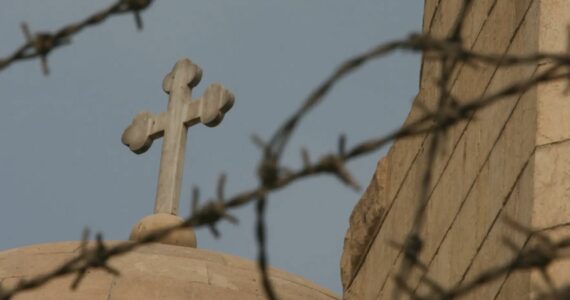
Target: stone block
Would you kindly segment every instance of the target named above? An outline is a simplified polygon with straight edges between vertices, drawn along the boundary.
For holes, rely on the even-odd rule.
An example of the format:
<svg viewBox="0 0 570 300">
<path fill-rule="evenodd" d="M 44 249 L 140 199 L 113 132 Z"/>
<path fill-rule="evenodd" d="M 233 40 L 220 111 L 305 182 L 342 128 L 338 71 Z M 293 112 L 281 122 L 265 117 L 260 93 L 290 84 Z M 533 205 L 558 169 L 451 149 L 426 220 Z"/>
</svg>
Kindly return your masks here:
<svg viewBox="0 0 570 300">
<path fill-rule="evenodd" d="M 141 254 L 156 255 L 170 256 L 175 257 L 185 258 L 197 260 L 201 260 L 205 262 L 214 262 L 220 264 L 226 264 L 226 260 L 224 256 L 218 254 L 207 250 L 198 248 L 182 247 L 165 247 L 159 244 L 150 244 L 143 247 L 137 249 L 137 253 Z"/>
<path fill-rule="evenodd" d="M 319 289 L 319 293 L 315 293 L 315 292 L 305 288 L 301 288 L 305 286 L 293 281 L 288 280 L 285 278 L 276 277 L 272 279 L 272 283 L 274 287 L 279 299 L 290 300 L 304 299 L 323 300 L 334 300 L 338 299 L 335 295 L 331 293 L 324 289 Z"/>
<path fill-rule="evenodd" d="M 498 295 L 494 299 L 500 300 L 523 299 L 532 299 L 530 284 L 530 277 L 527 272 L 516 272 L 509 275 L 505 282 L 501 287 Z"/>
<path fill-rule="evenodd" d="M 570 139 L 570 118 L 567 117 L 570 110 L 570 94 L 567 93 L 568 86 L 568 82 L 564 81 L 557 81 L 544 84 L 538 85 L 537 106 L 537 131 L 536 133 L 537 145 L 542 145 L 559 142 Z"/>
<path fill-rule="evenodd" d="M 99 270 L 88 271 L 76 290 L 71 290 L 71 285 L 75 278 L 74 274 L 55 279 L 43 286 L 41 292 L 43 300 L 64 300 L 87 299 L 107 299 L 109 290 L 115 277 L 112 275 Z M 23 292 L 12 298 L 15 300 L 32 300 L 39 299 L 36 291 L 33 290 L 28 292 Z M 31 277 L 12 277 L 1 281 L 4 288 L 10 288 L 16 285 L 22 279 L 28 279 Z"/>
<path fill-rule="evenodd" d="M 0 259 L 0 265 L 3 265 L 0 269 L 0 278 L 13 277 L 23 277 L 30 276 L 39 272 L 45 272 L 50 271 L 53 266 L 58 264 L 62 264 L 68 261 L 72 257 L 71 252 L 65 253 L 60 253 L 42 254 L 42 253 L 27 255 L 27 259 L 24 261 L 15 259 L 20 256 L 17 252 L 13 253 L 9 255 L 3 255 Z M 49 260 L 45 259 L 49 256 Z"/>
<path fill-rule="evenodd" d="M 452 156 L 447 168 L 443 173 L 442 178 L 428 205 L 428 221 L 425 225 L 424 235 L 429 237 L 426 243 L 426 248 L 422 253 L 422 259 L 430 261 L 449 225 L 455 216 L 455 213 L 461 204 L 472 182 L 479 171 L 484 160 L 494 144 L 500 131 L 517 102 L 517 96 L 498 104 L 499 108 L 493 107 L 483 111 L 463 134 L 458 130 L 464 130 L 465 126 L 457 126 L 447 135 L 448 141 L 456 142 L 458 138 L 463 139 L 453 148 L 453 144 L 448 142 L 445 146 L 446 153 L 442 157 Z M 509 83 L 516 79 L 528 77 L 532 72 L 532 66 L 519 68 L 504 68 L 495 73 L 490 70 L 487 76 L 498 75 L 489 88 L 496 89 Z M 465 73 L 468 75 L 460 74 L 459 82 L 465 82 L 464 92 L 466 97 L 475 94 L 482 94 L 486 85 L 484 80 L 467 85 L 468 81 L 474 74 Z M 528 153 L 532 151 L 534 143 L 532 134 L 518 138 L 516 147 Z M 419 177 L 414 185 L 410 179 L 404 182 L 405 191 L 416 191 L 415 196 L 410 193 L 398 196 L 397 200 L 409 197 L 417 197 Z M 419 166 L 411 170 L 408 176 L 420 176 L 423 170 Z M 527 114 L 534 112 L 526 107 L 520 110 L 522 114 L 520 118 L 533 118 Z M 444 168 L 445 164 L 441 162 L 436 164 L 434 173 L 436 174 Z M 524 43 L 522 37 L 515 40 L 513 51 L 519 51 L 518 42 Z M 501 11 L 497 10 L 493 18 L 500 19 Z M 509 132 L 514 132 L 519 124 L 518 118 L 517 123 L 510 126 L 514 128 Z M 529 94 L 526 104 L 532 106 L 531 95 Z M 393 229 L 384 228 L 380 229 L 394 233 Z M 510 43 L 504 43 L 503 47 L 510 46 Z M 400 233 L 400 242 L 405 233 Z M 513 34 L 515 29 L 511 28 L 509 33 Z M 512 171 L 515 178 L 518 171 Z M 507 150 L 502 150 L 502 158 Z M 408 219 L 401 214 L 400 219 Z M 436 175 L 433 180 L 437 182 L 438 176 Z M 509 141 L 509 146 L 516 142 Z M 389 259 L 385 254 L 383 260 Z M 528 159 L 528 154 L 522 160 Z M 509 5 L 501 8 L 508 9 Z M 449 212 L 442 215 L 442 211 Z M 517 19 L 522 21 L 522 16 Z M 482 39 L 482 45 L 486 45 Z M 459 89 L 463 87 L 455 85 Z M 527 146 L 522 147 L 520 143 Z M 391 219 L 389 215 L 386 219 Z"/>
<path fill-rule="evenodd" d="M 550 277 L 555 288 L 560 290 L 567 287 L 570 283 L 570 273 L 567 271 L 570 270 L 570 258 L 566 255 L 567 251 L 560 251 L 560 257 L 546 268 L 546 272 Z M 551 293 L 551 286 L 546 282 L 542 273 L 538 270 L 533 270 L 531 276 L 531 287 L 533 294 Z M 550 229 L 542 231 L 541 234 L 554 242 L 570 238 L 570 224 L 566 224 L 561 226 L 556 226 Z M 529 242 L 530 246 L 538 239 L 534 237 Z"/>
<path fill-rule="evenodd" d="M 523 246 L 527 238 L 500 220 L 505 215 L 538 229 L 547 229 L 570 223 L 570 156 L 570 129 L 568 95 L 562 93 L 568 88 L 564 81 L 540 85 L 519 95 L 509 96 L 477 112 L 473 120 L 464 120 L 449 129 L 441 146 L 442 153 L 433 164 L 431 193 L 427 207 L 427 218 L 421 233 L 426 242 L 419 258 L 430 266 L 428 275 L 449 288 L 473 279 L 478 274 L 512 258 L 513 254 L 501 241 L 508 235 L 515 245 Z M 417 204 L 430 136 L 421 135 L 413 138 L 396 141 L 385 158 L 392 167 L 388 173 L 385 188 L 387 210 L 363 263 L 345 294 L 355 299 L 383 299 L 391 297 L 395 286 L 392 276 L 398 271 L 403 259 L 399 250 L 390 245 L 391 241 L 402 242 L 411 225 L 413 209 Z M 556 52 L 567 51 L 568 37 L 567 27 L 570 22 L 570 2 L 562 0 L 542 1 L 523 0 L 517 1 L 482 0 L 473 2 L 463 30 L 465 46 L 475 51 L 494 55 L 509 54 L 527 54 L 539 51 Z M 513 83 L 525 80 L 551 66 L 551 62 L 539 62 L 525 65 L 498 68 L 493 65 L 458 65 L 452 74 L 450 88 L 453 95 L 462 101 L 468 101 L 499 92 Z M 528 298 L 531 291 L 535 296 L 544 288 L 537 273 L 517 273 L 499 278 L 469 295 L 467 299 L 484 299 L 496 297 L 503 299 Z M 429 0 L 425 3 L 424 30 L 437 37 L 447 36 L 462 2 L 451 0 Z M 419 103 L 428 108 L 435 108 L 439 94 L 436 80 L 440 74 L 439 61 L 423 59 L 420 92 L 405 124 L 412 122 L 423 115 Z M 561 262 L 550 269 L 558 278 L 565 277 L 569 263 Z M 410 284 L 418 285 L 421 277 L 418 272 L 411 272 Z M 428 292 L 424 284 L 417 291 Z"/>
<path fill-rule="evenodd" d="M 531 158 L 511 195 L 500 212 L 499 218 L 494 223 L 489 233 L 482 242 L 479 249 L 470 262 L 468 267 L 463 274 L 457 284 L 463 284 L 471 282 L 484 272 L 491 270 L 499 266 L 505 265 L 515 257 L 516 253 L 506 247 L 505 238 L 508 238 L 512 245 L 517 245 L 521 249 L 529 236 L 515 230 L 504 218 L 507 218 L 520 224 L 526 225 L 530 223 L 532 206 L 533 190 L 532 179 L 534 172 L 534 158 Z M 466 299 L 490 299 L 494 298 L 505 279 L 505 274 L 466 295 Z"/>
<path fill-rule="evenodd" d="M 445 283 L 450 287 L 460 279 L 472 257 L 476 254 L 482 241 L 493 224 L 503 205 L 510 195 L 522 172 L 529 160 L 534 149 L 533 126 L 526 121 L 533 117 L 533 111 L 527 108 L 534 106 L 532 93 L 527 93 L 523 98 L 512 115 L 499 139 L 492 149 L 488 159 L 475 180 L 473 187 L 468 191 L 467 198 L 452 198 L 455 194 L 446 191 L 454 185 L 459 185 L 461 181 L 468 179 L 449 172 L 450 177 L 460 181 L 442 182 L 441 188 L 446 192 L 437 198 L 435 192 L 428 208 L 428 231 L 425 235 L 426 239 L 425 261 L 432 261 L 428 275 L 440 282 Z M 525 125 L 531 127 L 529 131 L 521 130 Z M 437 250 L 436 258 L 430 258 L 433 253 Z M 533 180 L 527 180 L 526 184 L 531 184 Z M 453 166 L 458 164 L 451 164 L 450 170 L 453 170 Z"/>
<path fill-rule="evenodd" d="M 534 181 L 535 195 L 533 213 L 533 227 L 539 229 L 545 229 L 556 225 L 570 222 L 570 139 L 562 142 L 558 143 L 544 145 L 537 147 L 535 157 L 535 177 Z"/>
<path fill-rule="evenodd" d="M 538 114 L 537 145 L 540 145 L 562 141 L 570 138 L 570 120 L 567 116 L 570 111 L 570 95 L 567 93 L 568 85 L 567 81 L 556 81 L 539 85 L 537 98 L 538 108 L 537 107 Z M 567 53 L 568 49 L 568 45 L 570 18 L 570 2 L 562 0 L 540 1 L 540 26 L 536 26 L 539 32 L 539 50 L 544 52 L 557 53 Z"/>
<path fill-rule="evenodd" d="M 404 183 L 407 188 L 401 190 L 397 197 L 394 201 L 389 213 L 384 220 L 381 228 L 373 242 L 363 264 L 369 266 L 363 267 L 354 280 L 360 280 L 361 273 L 365 272 L 362 277 L 374 281 L 365 283 L 363 292 L 364 298 L 371 299 L 377 295 L 381 287 L 387 279 L 391 271 L 391 267 L 395 262 L 400 252 L 398 248 L 394 247 L 393 242 L 401 243 L 404 239 L 411 226 L 413 217 L 413 210 L 418 200 L 418 193 L 421 183 L 421 177 L 422 173 L 418 170 L 425 164 L 419 163 L 413 165 L 409 175 Z M 425 163 L 426 156 L 425 151 L 421 150 L 419 159 Z"/>
<path fill-rule="evenodd" d="M 452 28 L 455 22 L 456 17 L 462 7 L 463 1 L 447 0 L 440 0 L 436 11 L 434 15 L 433 20 L 431 20 L 430 35 L 439 38 L 443 38 L 448 36 L 451 28 Z"/>
<path fill-rule="evenodd" d="M 431 27 L 431 23 L 435 14 L 440 1 L 441 0 L 434 0 L 430 1 L 424 1 L 424 10 L 422 27 L 424 32 L 429 32 L 429 31 Z"/>
<path fill-rule="evenodd" d="M 388 169 L 387 160 L 381 159 L 378 164 L 377 169 L 366 191 L 353 210 L 349 222 L 349 227 L 345 236 L 343 251 L 341 258 L 341 279 L 343 288 L 346 288 L 352 279 L 360 264 L 367 253 L 370 242 L 373 238 L 384 214 L 387 209 L 384 187 L 386 184 L 386 180 Z"/>
</svg>

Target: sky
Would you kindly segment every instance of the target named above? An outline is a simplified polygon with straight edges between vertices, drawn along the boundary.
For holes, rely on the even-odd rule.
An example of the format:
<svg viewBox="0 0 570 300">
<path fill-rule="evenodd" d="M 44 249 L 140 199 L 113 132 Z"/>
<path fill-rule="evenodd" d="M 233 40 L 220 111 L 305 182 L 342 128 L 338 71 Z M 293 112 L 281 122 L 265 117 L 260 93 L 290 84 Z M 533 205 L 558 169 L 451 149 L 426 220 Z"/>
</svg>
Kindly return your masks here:
<svg viewBox="0 0 570 300">
<path fill-rule="evenodd" d="M 197 1 L 157 1 L 143 13 L 144 31 L 137 32 L 132 15 L 114 17 L 73 37 L 70 45 L 55 50 L 49 57 L 51 75 L 43 77 L 39 60 L 19 62 L 0 72 L 0 250 L 40 243 L 80 239 L 83 227 L 102 233 L 108 240 L 126 240 L 133 225 L 141 218 L 152 213 L 160 158 L 161 141 L 157 140 L 146 154 L 136 155 L 120 142 L 121 134 L 138 112 L 147 111 L 158 113 L 166 109 L 168 98 L 161 88 L 162 80 L 178 59 L 187 57 L 203 69 L 202 81 L 193 91 L 197 98 L 211 82 L 220 82 L 236 96 L 235 104 L 218 127 L 193 126 L 189 130 L 180 211 L 182 218 L 190 215 L 191 186 L 198 185 L 204 198 L 213 197 L 218 176 L 224 171 L 228 176 L 226 194 L 232 195 L 257 185 L 255 170 L 261 154 L 249 138 L 254 133 L 267 139 L 288 115 L 297 109 L 310 92 L 343 61 L 380 43 L 403 37 L 421 30 L 423 1 L 382 0 L 242 1 L 219 0 Z M 348 146 L 385 134 L 402 124 L 418 88 L 420 56 L 412 53 L 398 53 L 366 65 L 340 82 L 319 106 L 299 126 L 284 156 L 284 165 L 293 168 L 302 166 L 299 149 L 306 147 L 314 159 L 335 149 L 339 134 L 346 133 Z M 270 195 L 267 212 L 269 262 L 272 266 L 302 276 L 341 295 L 339 261 L 350 214 L 363 191 L 355 192 L 328 175 L 304 180 Z M 26 21 L 32 31 L 55 30 L 66 24 L 80 20 L 115 1 L 37 0 L 3 0 L 0 12 L 0 57 L 6 56 L 24 42 L 19 23 Z M 235 210 L 240 225 L 220 224 L 221 238 L 216 240 L 207 229 L 197 229 L 198 246 L 255 260 L 257 252 L 254 230 L 254 204 Z M 364 188 L 368 185 L 378 160 L 386 152 L 386 148 L 351 163 L 347 166 Z"/>
</svg>

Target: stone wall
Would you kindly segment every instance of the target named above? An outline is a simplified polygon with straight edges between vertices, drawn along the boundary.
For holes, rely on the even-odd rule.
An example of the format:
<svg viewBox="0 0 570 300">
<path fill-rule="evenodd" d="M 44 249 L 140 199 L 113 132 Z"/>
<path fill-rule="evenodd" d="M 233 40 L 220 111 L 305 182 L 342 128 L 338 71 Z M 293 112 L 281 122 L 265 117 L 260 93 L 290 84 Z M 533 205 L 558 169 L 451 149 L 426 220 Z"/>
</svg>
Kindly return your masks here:
<svg viewBox="0 0 570 300">
<path fill-rule="evenodd" d="M 564 94 L 566 82 L 544 84 L 521 94 L 507 98 L 478 112 L 473 119 L 462 122 L 452 128 L 448 133 L 433 168 L 433 178 L 427 210 L 427 220 L 422 232 L 425 243 L 420 259 L 429 266 L 428 276 L 447 288 L 473 278 L 475 274 L 512 258 L 514 254 L 502 241 L 508 236 L 519 249 L 533 242 L 503 221 L 505 216 L 554 236 L 570 233 L 570 198 L 570 97 Z M 381 161 L 368 189 L 352 213 L 341 265 L 342 279 L 345 299 L 389 299 L 395 286 L 392 276 L 399 270 L 403 255 L 391 242 L 402 242 L 410 228 L 427 155 L 425 147 L 430 137 L 424 135 L 397 141 Z M 463 33 L 465 45 L 478 52 L 521 54 L 539 51 L 567 51 L 567 26 L 570 22 L 570 0 L 475 0 L 465 22 Z M 494 92 L 511 83 L 525 79 L 549 66 L 549 61 L 512 67 L 460 65 L 452 74 L 452 93 L 463 101 Z M 467 298 L 476 299 L 518 299 L 520 295 L 526 298 L 543 289 L 545 284 L 538 273 L 516 273 L 501 278 L 477 290 Z M 423 30 L 438 37 L 447 35 L 462 2 L 458 0 L 425 0 Z M 422 65 L 420 91 L 415 101 L 432 108 L 438 96 L 435 83 L 439 70 L 438 62 L 425 60 Z M 557 285 L 570 276 L 567 264 L 559 263 L 549 269 Z M 410 283 L 421 293 L 427 290 L 418 271 L 410 276 Z M 415 104 L 405 122 L 411 122 L 422 112 Z"/>
</svg>

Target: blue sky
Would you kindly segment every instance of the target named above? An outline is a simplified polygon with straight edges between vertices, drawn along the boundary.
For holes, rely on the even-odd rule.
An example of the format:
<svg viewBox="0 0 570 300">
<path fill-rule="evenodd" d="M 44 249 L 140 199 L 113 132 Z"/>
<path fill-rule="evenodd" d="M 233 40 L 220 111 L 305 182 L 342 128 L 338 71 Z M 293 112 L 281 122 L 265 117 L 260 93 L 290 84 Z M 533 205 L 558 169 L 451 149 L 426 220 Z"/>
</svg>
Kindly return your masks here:
<svg viewBox="0 0 570 300">
<path fill-rule="evenodd" d="M 79 239 L 83 226 L 103 232 L 106 239 L 124 240 L 139 219 L 152 212 L 159 164 L 161 142 L 157 141 L 147 153 L 137 156 L 120 143 L 120 135 L 139 111 L 161 112 L 166 109 L 167 97 L 161 90 L 161 80 L 179 58 L 188 57 L 203 69 L 202 83 L 194 90 L 197 97 L 211 82 L 220 82 L 235 94 L 237 101 L 220 126 L 213 128 L 198 125 L 189 130 L 180 215 L 189 216 L 189 201 L 192 185 L 200 186 L 203 197 L 214 196 L 217 176 L 222 172 L 228 173 L 227 194 L 231 195 L 256 185 L 255 170 L 260 154 L 249 139 L 252 132 L 266 138 L 340 62 L 379 43 L 420 31 L 423 1 L 382 0 L 244 1 L 215 0 L 203 1 L 156 1 L 143 15 L 145 30 L 137 32 L 131 15 L 115 17 L 74 37 L 71 45 L 54 51 L 49 57 L 50 77 L 43 77 L 38 60 L 17 63 L 0 73 L 0 190 L 3 199 L 0 211 L 0 250 L 37 243 Z M 420 56 L 410 54 L 397 54 L 367 65 L 341 82 L 318 108 L 299 127 L 284 157 L 285 164 L 292 167 L 301 166 L 299 149 L 305 145 L 315 159 L 322 153 L 335 150 L 339 133 L 347 133 L 349 145 L 388 132 L 402 123 L 417 92 Z M 302 276 L 340 294 L 339 260 L 350 213 L 360 195 L 330 177 L 322 176 L 300 182 L 270 196 L 268 207 L 268 251 L 271 265 Z M 6 56 L 24 41 L 19 25 L 26 20 L 32 30 L 54 30 L 65 24 L 79 20 L 114 1 L 53 0 L 49 1 L 5 0 L 0 11 L 0 56 Z M 197 231 L 199 247 L 254 259 L 257 251 L 254 235 L 254 207 L 250 205 L 236 210 L 240 225 L 221 224 L 222 239 L 216 240 L 207 229 Z M 368 184 L 377 160 L 387 149 L 351 163 L 349 168 L 364 187 Z"/>
</svg>

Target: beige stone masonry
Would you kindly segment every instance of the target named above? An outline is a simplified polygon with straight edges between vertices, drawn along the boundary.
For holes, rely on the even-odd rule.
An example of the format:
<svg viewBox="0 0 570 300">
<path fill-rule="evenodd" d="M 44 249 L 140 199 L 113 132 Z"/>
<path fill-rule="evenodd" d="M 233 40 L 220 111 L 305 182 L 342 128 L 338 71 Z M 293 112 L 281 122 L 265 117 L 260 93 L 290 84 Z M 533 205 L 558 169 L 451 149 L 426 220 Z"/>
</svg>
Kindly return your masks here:
<svg viewBox="0 0 570 300">
<path fill-rule="evenodd" d="M 379 160 L 377 170 L 361 200 L 359 201 L 350 218 L 350 228 L 345 237 L 343 253 L 341 260 L 342 271 L 341 278 L 343 285 L 347 284 L 353 276 L 363 258 L 368 246 L 367 242 L 373 238 L 385 209 L 385 199 L 379 197 L 385 196 L 384 189 L 386 185 L 386 175 L 388 171 L 387 160 Z"/>
<path fill-rule="evenodd" d="M 395 195 L 395 201 L 401 198 L 412 200 L 412 202 L 402 202 L 399 206 L 395 206 L 395 211 L 392 216 L 388 215 L 386 220 L 395 219 L 397 230 L 389 226 L 385 228 L 385 232 L 391 233 L 391 237 L 385 237 L 379 232 L 378 246 L 375 241 L 370 249 L 382 253 L 384 258 L 396 260 L 389 255 L 394 251 L 385 242 L 386 239 L 395 240 L 401 239 L 407 231 L 406 224 L 409 224 L 409 219 L 403 211 L 397 211 L 400 206 L 407 212 L 413 204 L 413 200 L 415 197 L 423 170 L 425 153 L 421 152 L 413 161 L 412 168 L 404 179 L 403 184 L 399 184 L 398 179 L 402 171 L 392 168 L 388 176 L 390 185 L 385 189 L 390 193 L 389 199 L 394 191 L 399 192 L 402 186 L 406 187 L 401 194 Z M 465 75 L 458 73 L 459 77 L 453 89 L 454 93 L 458 94 L 465 97 L 469 97 L 469 91 L 474 91 L 483 90 L 487 84 L 488 80 L 481 73 L 473 81 L 475 71 L 468 68 L 464 68 Z M 419 146 L 421 151 L 421 145 L 415 146 L 414 143 L 423 142 L 423 138 L 419 142 L 417 138 L 407 140 L 399 141 L 393 146 L 387 158 L 391 161 L 391 165 L 405 166 L 406 157 L 412 157 L 408 153 Z M 436 163 L 434 173 L 439 174 L 446 164 L 445 162 L 453 151 L 456 139 L 460 137 L 467 123 L 465 122 L 458 125 L 455 130 L 450 133 L 448 142 L 444 146 L 445 150 Z M 380 282 L 385 282 L 387 273 L 383 267 L 382 270 L 378 270 L 379 274 L 373 274 L 369 275 L 379 278 Z M 508 22 L 508 18 L 503 18 L 499 10 L 494 17 L 501 22 Z M 494 74 L 494 68 L 485 68 L 487 78 Z M 507 6 L 499 6 L 499 9 L 510 11 L 515 7 Z M 475 49 L 480 48 L 485 48 L 486 42 L 482 42 L 480 46 L 474 45 Z M 511 37 L 507 36 L 504 48 L 508 46 Z M 428 78 L 424 77 L 424 81 L 434 81 L 434 78 Z M 514 18 L 514 20 L 520 22 L 522 15 Z M 482 37 L 493 36 L 490 34 L 481 34 Z M 487 25 L 487 31 L 492 31 L 492 27 Z M 400 185 L 400 189 L 392 186 L 395 184 Z M 409 115 L 413 117 L 414 111 Z M 492 48 L 486 50 L 492 52 Z M 514 29 L 511 29 L 511 36 Z M 485 72 L 479 69 L 478 72 Z M 393 206 L 390 211 L 394 210 Z M 426 90 L 422 88 L 422 92 Z M 440 6 L 445 8 L 445 5 Z M 504 31 L 508 34 L 509 31 Z"/>
<path fill-rule="evenodd" d="M 537 229 L 557 228 L 562 224 L 570 224 L 570 94 L 563 94 L 569 88 L 564 81 L 540 85 L 522 94 L 506 98 L 478 112 L 473 119 L 456 124 L 449 132 L 433 168 L 433 182 L 427 208 L 427 221 L 423 229 L 424 245 L 420 257 L 429 267 L 428 276 L 447 287 L 471 280 L 480 272 L 512 258 L 514 253 L 501 242 L 507 236 L 521 248 L 528 240 L 502 221 L 506 216 Z M 353 217 L 346 238 L 366 238 L 372 230 L 361 227 L 370 223 L 375 232 L 371 240 L 354 242 L 360 247 L 346 247 L 342 258 L 351 257 L 354 261 L 343 260 L 341 265 L 345 299 L 385 299 L 391 296 L 395 286 L 391 277 L 399 268 L 402 258 L 400 251 L 389 244 L 393 241 L 402 241 L 410 228 L 413 208 L 416 203 L 426 158 L 424 146 L 430 137 L 420 136 L 395 142 L 384 160 L 389 166 L 381 190 L 375 179 L 352 215 L 364 217 L 363 207 L 375 207 L 374 222 L 354 222 Z M 539 51 L 552 52 L 568 51 L 568 25 L 570 21 L 570 1 L 558 0 L 475 0 L 465 22 L 463 33 L 466 46 L 483 53 L 525 54 Z M 550 62 L 546 62 L 510 67 L 459 65 L 454 71 L 450 87 L 453 94 L 465 101 L 497 92 L 512 83 L 527 79 L 548 67 Z M 515 299 L 537 295 L 545 288 L 542 278 L 535 273 L 516 273 L 501 278 L 469 295 L 467 299 Z M 462 0 L 425 0 L 424 31 L 438 37 L 444 36 L 452 25 Z M 420 89 L 417 99 L 430 108 L 437 99 L 438 93 L 434 82 L 440 72 L 437 62 L 423 59 Z M 559 285 L 570 278 L 562 263 L 551 267 Z M 418 293 L 430 292 L 422 283 L 422 275 L 416 272 L 411 274 L 409 284 L 418 287 Z M 405 123 L 414 120 L 421 113 L 417 107 L 413 107 Z M 371 203 L 375 196 L 377 204 Z"/>
<path fill-rule="evenodd" d="M 385 209 L 381 210 L 384 215 L 390 208 L 394 198 L 399 193 L 405 179 L 410 171 L 411 165 L 420 161 L 418 153 L 425 141 L 425 136 L 422 135 L 398 141 L 397 141 L 391 149 L 389 154 L 386 159 L 388 160 L 387 164 L 398 166 L 398 168 L 392 168 L 389 173 L 385 175 L 386 179 L 386 183 L 383 187 L 385 196 Z M 436 61 L 424 61 L 424 70 L 431 70 L 427 73 L 422 72 L 422 88 L 416 100 L 421 101 L 426 105 L 426 99 L 435 99 L 437 96 L 433 84 L 437 71 Z M 432 33 L 435 35 L 441 35 L 448 30 L 451 25 L 450 21 L 446 18 L 447 22 L 438 22 L 433 27 Z M 468 22 L 473 31 L 479 31 L 485 18 L 477 14 L 478 18 L 473 18 L 472 15 L 468 16 Z M 445 2 L 441 7 L 448 12 L 453 12 L 460 8 L 452 2 Z M 419 115 L 420 110 L 414 107 L 407 118 L 406 123 L 413 121 Z M 343 287 L 351 283 L 353 278 L 347 280 L 345 272 L 343 274 Z M 476 5 L 483 5 L 487 10 L 490 4 L 485 1 L 480 1 Z M 376 218 L 381 224 L 383 221 L 383 217 Z M 474 38 L 466 42 L 468 44 L 473 44 Z M 441 167 L 442 163 L 436 163 L 436 167 Z M 369 246 L 365 249 L 370 249 L 372 243 L 368 242 Z M 360 267 L 361 262 L 356 268 Z M 378 228 L 380 226 L 374 225 Z M 350 233 L 353 228 L 351 227 Z"/>
<path fill-rule="evenodd" d="M 537 145 L 541 145 L 565 140 L 570 138 L 570 119 L 567 114 L 570 110 L 570 94 L 568 94 L 568 84 L 564 82 L 555 82 L 539 86 L 538 91 L 539 95 L 537 100 L 538 106 L 537 110 L 538 114 L 537 123 L 538 128 L 536 133 Z M 564 52 L 570 50 L 568 42 L 569 28 L 568 20 L 570 19 L 570 1 L 562 0 L 550 0 L 541 6 L 541 25 L 539 28 L 539 48 L 541 51 L 554 52 Z"/>
<path fill-rule="evenodd" d="M 511 220 L 525 224 L 529 223 L 531 216 L 531 201 L 533 193 L 532 178 L 534 163 L 532 157 L 525 167 L 512 192 L 500 211 L 493 224 L 490 231 L 483 240 L 483 244 L 479 245 L 479 250 L 464 271 L 459 281 L 455 278 L 455 282 L 467 282 L 474 280 L 475 276 L 486 270 L 496 266 L 504 264 L 514 257 L 516 253 L 505 251 L 504 239 L 508 237 L 512 244 L 522 247 L 528 238 L 523 234 L 513 234 L 512 227 L 503 218 L 507 216 Z M 498 279 L 486 285 L 484 289 L 478 289 L 466 297 L 466 299 L 493 299 L 502 285 L 506 276 L 502 276 Z"/>
<path fill-rule="evenodd" d="M 110 260 L 108 264 L 120 271 L 120 276 L 114 276 L 99 269 L 89 270 L 76 291 L 68 289 L 76 276 L 70 275 L 51 281 L 40 288 L 18 294 L 14 300 L 39 299 L 51 300 L 82 299 L 92 300 L 99 299 L 115 300 L 120 299 L 196 299 L 253 300 L 266 299 L 261 282 L 256 262 L 230 255 L 187 247 L 159 244 L 151 244 L 140 247 L 133 251 Z M 80 246 L 80 242 L 63 242 L 59 243 L 35 245 L 11 250 L 0 253 L 0 281 L 5 288 L 13 287 L 22 279 L 34 277 L 52 270 L 64 262 L 76 256 Z M 270 268 L 269 275 L 279 299 L 295 300 L 299 299 L 332 300 L 339 299 L 335 294 L 309 281 L 284 271 Z M 118 242 L 106 242 L 108 246 Z"/>
</svg>

